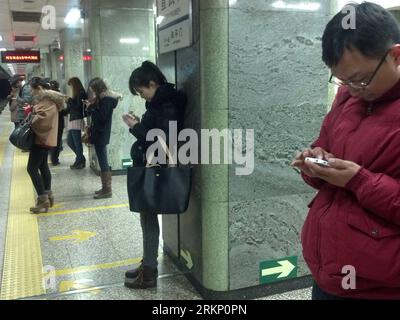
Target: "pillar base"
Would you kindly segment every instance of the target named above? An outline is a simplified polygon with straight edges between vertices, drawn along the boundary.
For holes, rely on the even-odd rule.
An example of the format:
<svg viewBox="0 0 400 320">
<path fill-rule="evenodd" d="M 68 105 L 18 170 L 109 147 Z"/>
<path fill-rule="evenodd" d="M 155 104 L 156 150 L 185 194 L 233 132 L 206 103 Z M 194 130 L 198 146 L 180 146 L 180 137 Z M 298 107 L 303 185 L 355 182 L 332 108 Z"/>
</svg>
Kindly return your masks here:
<svg viewBox="0 0 400 320">
<path fill-rule="evenodd" d="M 202 297 L 207 300 L 248 300 L 265 297 L 273 295 L 280 294 L 290 291 L 304 289 L 312 286 L 313 280 L 311 276 L 305 276 L 271 284 L 266 284 L 228 291 L 216 291 L 205 288 L 187 269 L 179 259 L 172 252 L 164 243 L 163 250 L 188 280 L 195 288 Z"/>
</svg>

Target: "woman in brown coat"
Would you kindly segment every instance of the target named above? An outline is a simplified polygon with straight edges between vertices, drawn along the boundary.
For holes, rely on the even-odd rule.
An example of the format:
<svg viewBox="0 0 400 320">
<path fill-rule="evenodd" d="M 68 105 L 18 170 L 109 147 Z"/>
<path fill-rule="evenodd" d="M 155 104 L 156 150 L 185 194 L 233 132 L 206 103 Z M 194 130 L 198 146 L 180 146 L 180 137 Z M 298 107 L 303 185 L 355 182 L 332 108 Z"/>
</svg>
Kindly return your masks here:
<svg viewBox="0 0 400 320">
<path fill-rule="evenodd" d="M 32 181 L 38 196 L 36 206 L 29 209 L 33 213 L 47 212 L 49 207 L 53 207 L 54 199 L 51 189 L 51 173 L 47 162 L 49 150 L 57 146 L 58 118 L 58 112 L 64 108 L 64 96 L 57 92 L 50 90 L 50 84 L 40 78 L 36 77 L 31 80 L 32 95 L 37 99 L 37 103 L 33 107 L 31 126 L 36 135 L 34 145 L 30 151 L 27 169 Z"/>
</svg>

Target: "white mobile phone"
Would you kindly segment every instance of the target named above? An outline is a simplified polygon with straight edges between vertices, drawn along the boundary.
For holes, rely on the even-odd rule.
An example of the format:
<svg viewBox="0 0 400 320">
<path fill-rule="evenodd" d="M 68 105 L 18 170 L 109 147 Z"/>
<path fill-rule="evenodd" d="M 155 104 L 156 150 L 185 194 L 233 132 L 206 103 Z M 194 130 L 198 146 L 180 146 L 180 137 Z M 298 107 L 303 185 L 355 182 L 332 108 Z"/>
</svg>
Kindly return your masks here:
<svg viewBox="0 0 400 320">
<path fill-rule="evenodd" d="M 321 159 L 315 158 L 307 157 L 306 156 L 305 161 L 309 161 L 317 164 L 321 166 L 322 167 L 330 167 L 329 163 L 326 161 Z"/>
</svg>

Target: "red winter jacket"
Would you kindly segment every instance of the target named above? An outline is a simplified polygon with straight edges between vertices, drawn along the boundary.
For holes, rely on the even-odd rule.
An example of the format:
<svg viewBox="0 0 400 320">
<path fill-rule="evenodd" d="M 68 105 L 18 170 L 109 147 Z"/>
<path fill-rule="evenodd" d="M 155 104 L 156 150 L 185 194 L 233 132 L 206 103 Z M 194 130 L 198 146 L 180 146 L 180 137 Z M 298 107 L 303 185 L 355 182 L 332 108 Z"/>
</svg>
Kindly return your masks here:
<svg viewBox="0 0 400 320">
<path fill-rule="evenodd" d="M 302 175 L 304 180 L 313 187 L 320 190 L 309 205 L 310 209 L 302 231 L 303 255 L 317 284 L 325 291 L 334 295 L 364 299 L 400 299 L 400 81 L 394 87 L 381 97 L 373 102 L 367 102 L 355 97 L 351 97 L 346 87 L 340 89 L 331 110 L 325 118 L 318 138 L 311 147 L 320 147 L 341 159 L 355 162 L 362 167 L 344 188 L 334 186 L 322 180 Z M 342 273 L 342 268 L 347 265 L 354 266 L 356 273 L 356 289 L 342 289 L 342 280 L 349 272 Z"/>
</svg>

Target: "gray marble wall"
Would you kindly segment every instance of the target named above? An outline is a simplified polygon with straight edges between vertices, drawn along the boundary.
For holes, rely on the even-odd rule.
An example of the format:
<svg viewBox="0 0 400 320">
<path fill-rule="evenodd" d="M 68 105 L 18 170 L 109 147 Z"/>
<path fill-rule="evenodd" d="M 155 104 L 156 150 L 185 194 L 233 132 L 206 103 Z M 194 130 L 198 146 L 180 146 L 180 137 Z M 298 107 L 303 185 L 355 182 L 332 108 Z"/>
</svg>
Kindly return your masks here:
<svg viewBox="0 0 400 320">
<path fill-rule="evenodd" d="M 298 277 L 309 273 L 301 254 L 300 231 L 308 210 L 307 204 L 316 192 L 304 184 L 298 173 L 288 166 L 296 151 L 308 146 L 318 134 L 321 123 L 327 109 L 328 85 L 329 70 L 321 62 L 321 38 L 324 28 L 330 17 L 330 0 L 317 0 L 312 2 L 321 5 L 316 10 L 310 11 L 291 8 L 277 8 L 273 6 L 274 0 L 239 0 L 229 8 L 229 128 L 254 129 L 255 141 L 255 170 L 250 176 L 237 176 L 231 165 L 229 179 L 229 219 L 230 289 L 236 289 L 259 284 L 259 262 L 292 256 L 298 256 L 299 265 Z M 293 5 L 305 1 L 284 1 Z"/>
<path fill-rule="evenodd" d="M 68 28 L 60 31 L 60 42 L 64 57 L 63 62 L 64 69 L 63 67 L 64 74 L 62 78 L 60 83 L 60 87 L 64 92 L 70 96 L 72 96 L 72 88 L 67 85 L 68 80 L 73 77 L 77 77 L 82 80 L 84 75 L 83 62 L 83 51 L 82 30 L 77 28 Z"/>
<path fill-rule="evenodd" d="M 109 163 L 113 170 L 122 170 L 122 159 L 130 159 L 130 148 L 135 138 L 130 134 L 122 120 L 122 114 L 131 111 L 140 116 L 144 111 L 144 101 L 137 97 L 133 97 L 129 91 L 128 82 L 131 72 L 145 60 L 155 61 L 154 18 L 152 7 L 152 1 L 122 1 L 116 6 L 115 1 L 93 0 L 88 5 L 89 21 L 88 26 L 89 45 L 92 52 L 93 59 L 91 68 L 87 68 L 93 73 L 87 78 L 99 77 L 103 78 L 111 90 L 121 93 L 124 97 L 114 112 L 110 145 L 108 147 Z M 121 38 L 138 38 L 140 42 L 136 44 L 127 44 L 119 42 Z M 91 159 L 97 167 L 93 150 L 92 149 Z"/>
</svg>

